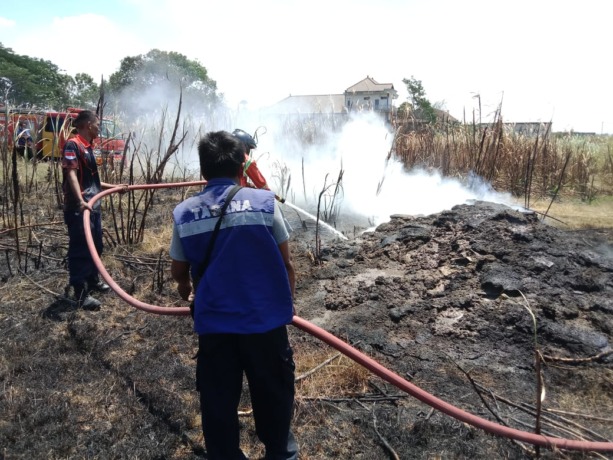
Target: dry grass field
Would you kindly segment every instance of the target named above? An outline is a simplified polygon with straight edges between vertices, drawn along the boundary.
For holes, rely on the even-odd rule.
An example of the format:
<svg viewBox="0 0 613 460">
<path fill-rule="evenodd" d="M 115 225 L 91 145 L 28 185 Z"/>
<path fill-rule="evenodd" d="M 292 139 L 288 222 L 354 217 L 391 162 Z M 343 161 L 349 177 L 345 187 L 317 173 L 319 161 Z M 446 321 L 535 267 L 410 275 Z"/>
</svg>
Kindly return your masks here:
<svg viewBox="0 0 613 460">
<path fill-rule="evenodd" d="M 535 314 L 547 396 L 543 407 L 542 432 L 552 436 L 611 442 L 613 430 L 613 371 L 610 351 L 613 334 L 613 198 L 608 151 L 584 159 L 590 149 L 572 140 L 549 138 L 535 157 L 534 139 L 503 139 L 495 126 L 483 136 L 423 134 L 398 136 L 397 154 L 410 167 L 417 164 L 445 168 L 454 176 L 475 167 L 501 190 L 524 191 L 531 180 L 531 215 L 487 205 L 468 206 L 422 218 L 398 218 L 370 233 L 341 240 L 323 232 L 317 245 L 312 223 L 296 225 L 291 247 L 298 274 L 296 314 L 324 328 L 425 390 L 470 412 L 526 431 L 534 431 L 535 373 L 533 325 L 519 291 Z M 2 460 L 40 458 L 205 459 L 194 376 L 196 339 L 188 318 L 145 314 L 109 293 L 100 312 L 77 311 L 61 298 L 67 276 L 65 260 L 67 238 L 58 206 L 58 169 L 51 163 L 12 162 L 10 152 L 2 152 L 0 250 L 0 454 Z M 381 459 L 557 458 L 562 459 L 613 458 L 613 454 L 540 449 L 493 436 L 443 414 L 405 394 L 324 343 L 293 327 L 289 333 L 295 351 L 297 396 L 294 427 L 303 460 L 338 458 Z M 189 190 L 170 189 L 153 192 L 138 191 L 104 200 L 105 266 L 114 279 L 135 298 L 158 305 L 181 306 L 169 275 L 170 210 Z M 243 450 L 252 459 L 264 455 L 256 436 L 247 391 L 240 404 Z M 110 181 L 145 183 L 153 178 L 124 174 Z M 531 176 L 526 173 L 531 160 L 536 165 Z"/>
</svg>

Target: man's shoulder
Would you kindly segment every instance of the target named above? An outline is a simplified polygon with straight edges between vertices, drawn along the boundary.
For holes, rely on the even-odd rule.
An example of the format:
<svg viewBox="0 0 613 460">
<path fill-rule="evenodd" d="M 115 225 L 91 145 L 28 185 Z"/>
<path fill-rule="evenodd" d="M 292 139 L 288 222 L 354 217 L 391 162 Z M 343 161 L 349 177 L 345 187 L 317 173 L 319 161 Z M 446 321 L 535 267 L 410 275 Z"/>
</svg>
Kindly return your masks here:
<svg viewBox="0 0 613 460">
<path fill-rule="evenodd" d="M 201 204 L 202 200 L 202 192 L 201 192 L 187 198 L 181 202 L 176 205 L 173 212 L 182 212 L 191 208 L 195 205 Z"/>
<path fill-rule="evenodd" d="M 66 142 L 64 146 L 64 150 L 75 150 L 80 148 L 80 143 L 74 138 L 69 138 L 71 139 L 67 139 Z"/>
<path fill-rule="evenodd" d="M 274 192 L 267 190 L 248 187 L 244 187 L 241 191 L 245 190 L 245 194 L 237 194 L 237 199 L 248 199 L 254 202 L 259 203 L 262 205 L 274 203 L 275 197 Z"/>
<path fill-rule="evenodd" d="M 245 190 L 247 193 L 252 194 L 261 198 L 274 198 L 274 192 L 271 191 L 266 189 L 262 189 L 251 187 L 243 187 L 242 190 Z"/>
</svg>

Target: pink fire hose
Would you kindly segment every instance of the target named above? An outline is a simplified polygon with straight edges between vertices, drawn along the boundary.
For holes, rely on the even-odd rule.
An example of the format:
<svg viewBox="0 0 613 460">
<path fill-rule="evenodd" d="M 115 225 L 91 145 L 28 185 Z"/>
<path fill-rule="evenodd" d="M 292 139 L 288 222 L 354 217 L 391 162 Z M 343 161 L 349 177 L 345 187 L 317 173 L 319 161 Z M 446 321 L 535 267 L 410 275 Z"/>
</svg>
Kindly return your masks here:
<svg viewBox="0 0 613 460">
<path fill-rule="evenodd" d="M 326 343 L 386 381 L 433 408 L 461 421 L 496 435 L 535 445 L 552 448 L 582 451 L 613 452 L 613 442 L 584 441 L 552 437 L 519 430 L 501 425 L 472 414 L 454 406 L 430 394 L 386 368 L 371 358 L 319 327 L 295 315 L 292 324 L 296 327 L 310 334 Z M 91 233 L 89 210 L 85 210 L 84 215 L 85 236 L 93 259 L 102 277 L 119 296 L 129 304 L 145 312 L 163 315 L 188 316 L 190 312 L 188 307 L 163 307 L 146 303 L 134 298 L 125 292 L 113 279 L 108 273 L 96 251 Z M 163 188 L 172 188 L 199 185 L 205 185 L 204 181 L 193 182 L 171 183 L 126 186 L 128 190 Z M 109 194 L 121 192 L 126 190 L 125 186 L 108 189 L 99 193 L 89 201 L 90 206 L 100 199 Z"/>
</svg>

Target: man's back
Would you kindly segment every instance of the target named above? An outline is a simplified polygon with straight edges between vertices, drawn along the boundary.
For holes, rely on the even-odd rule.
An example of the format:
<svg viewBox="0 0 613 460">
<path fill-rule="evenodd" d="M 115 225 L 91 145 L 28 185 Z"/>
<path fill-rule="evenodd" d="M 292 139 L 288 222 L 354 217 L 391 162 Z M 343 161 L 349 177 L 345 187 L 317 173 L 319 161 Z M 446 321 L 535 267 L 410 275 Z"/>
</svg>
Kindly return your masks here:
<svg viewBox="0 0 613 460">
<path fill-rule="evenodd" d="M 261 333 L 291 322 L 293 308 L 288 276 L 278 245 L 290 236 L 279 229 L 279 215 L 275 226 L 275 195 L 268 191 L 245 188 L 239 191 L 232 200 L 223 218 L 223 223 L 214 244 L 209 263 L 195 293 L 195 328 L 197 333 Z M 199 270 L 210 243 L 213 229 L 218 220 L 217 215 L 233 183 L 229 180 L 215 179 L 210 181 L 204 192 L 186 200 L 177 207 L 173 214 L 184 257 L 191 267 L 193 279 L 197 279 Z"/>
</svg>

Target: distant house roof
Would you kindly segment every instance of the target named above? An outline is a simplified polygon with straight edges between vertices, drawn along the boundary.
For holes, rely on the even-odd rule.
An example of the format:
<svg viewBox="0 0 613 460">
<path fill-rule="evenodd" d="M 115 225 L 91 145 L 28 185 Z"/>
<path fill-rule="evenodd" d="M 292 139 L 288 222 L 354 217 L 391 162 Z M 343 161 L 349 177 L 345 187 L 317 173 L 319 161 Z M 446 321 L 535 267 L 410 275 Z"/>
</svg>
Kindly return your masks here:
<svg viewBox="0 0 613 460">
<path fill-rule="evenodd" d="M 346 93 L 378 92 L 390 90 L 396 93 L 393 84 L 389 83 L 379 83 L 371 77 L 367 76 L 366 78 L 355 84 L 346 89 Z"/>
<path fill-rule="evenodd" d="M 344 106 L 345 100 L 343 94 L 329 94 L 327 95 L 309 95 L 289 96 L 266 110 L 267 112 L 277 114 L 294 114 L 299 113 L 303 114 L 326 113 L 332 114 L 335 113 L 343 113 L 346 111 Z"/>
<path fill-rule="evenodd" d="M 342 94 L 307 95 L 289 96 L 276 104 L 263 111 L 269 114 L 285 115 L 290 114 L 338 114 L 347 113 L 346 102 L 346 96 L 349 94 L 382 93 L 389 93 L 391 99 L 395 99 L 398 95 L 392 83 L 379 83 L 372 78 L 368 76 L 366 78 L 350 87 Z"/>
<path fill-rule="evenodd" d="M 434 107 L 434 111 L 436 115 L 438 121 L 441 121 L 453 123 L 460 123 L 458 122 L 460 121 L 448 113 L 450 112 L 435 108 Z"/>
</svg>

